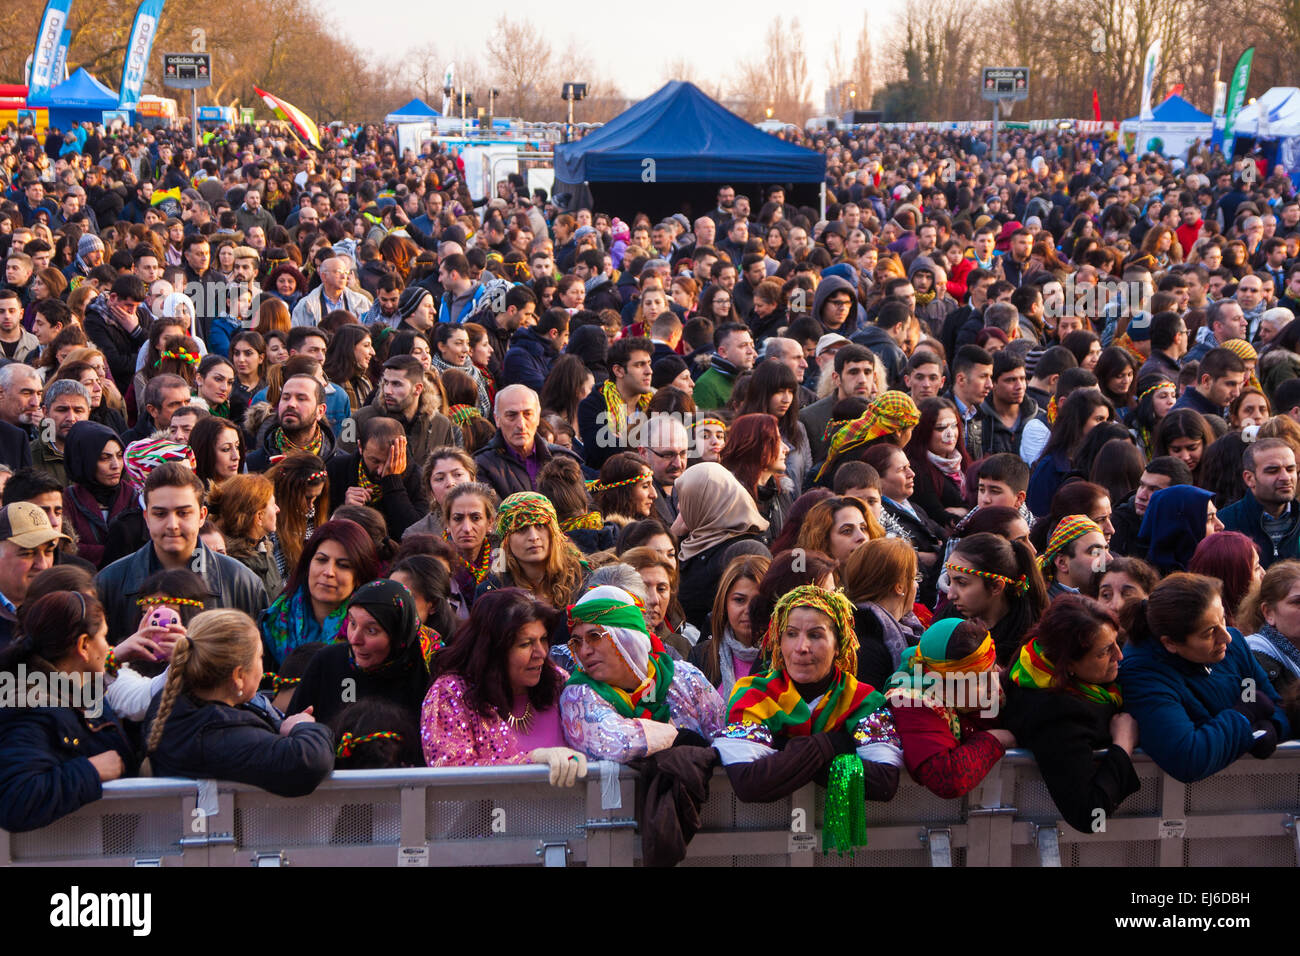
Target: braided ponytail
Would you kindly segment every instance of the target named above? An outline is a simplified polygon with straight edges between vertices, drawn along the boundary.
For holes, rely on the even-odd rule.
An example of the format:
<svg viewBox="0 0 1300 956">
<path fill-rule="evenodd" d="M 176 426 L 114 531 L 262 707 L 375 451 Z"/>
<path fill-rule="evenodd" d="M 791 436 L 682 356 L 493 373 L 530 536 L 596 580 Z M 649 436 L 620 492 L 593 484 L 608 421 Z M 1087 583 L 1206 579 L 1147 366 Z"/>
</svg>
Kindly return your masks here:
<svg viewBox="0 0 1300 956">
<path fill-rule="evenodd" d="M 158 710 L 150 729 L 146 746 L 146 753 L 154 751 L 160 743 L 166 722 L 180 694 L 185 691 L 209 691 L 229 681 L 235 669 L 252 665 L 257 655 L 261 639 L 256 626 L 249 616 L 235 609 L 216 609 L 197 614 L 188 627 L 188 635 L 177 640 L 172 657 L 166 683 L 162 692 Z"/>
<path fill-rule="evenodd" d="M 191 655 L 191 643 L 187 637 L 179 637 L 175 643 L 165 684 L 161 696 L 159 708 L 150 729 L 146 747 L 146 753 L 153 753 L 161 739 L 164 726 L 184 685 L 184 673 Z"/>
</svg>

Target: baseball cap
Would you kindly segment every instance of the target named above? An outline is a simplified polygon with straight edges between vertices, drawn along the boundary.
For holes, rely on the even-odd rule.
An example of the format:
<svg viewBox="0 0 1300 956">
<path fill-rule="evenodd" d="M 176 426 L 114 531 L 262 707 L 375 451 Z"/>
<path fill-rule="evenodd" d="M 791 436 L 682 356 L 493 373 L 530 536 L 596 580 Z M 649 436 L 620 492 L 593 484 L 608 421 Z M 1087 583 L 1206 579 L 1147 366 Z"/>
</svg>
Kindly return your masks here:
<svg viewBox="0 0 1300 956">
<path fill-rule="evenodd" d="M 815 357 L 818 358 L 827 351 L 845 344 L 849 344 L 850 340 L 844 336 L 837 333 L 827 333 L 818 340 L 815 350 Z"/>
<path fill-rule="evenodd" d="M 32 549 L 57 540 L 70 540 L 68 536 L 53 528 L 44 510 L 30 502 L 14 502 L 0 509 L 0 541 L 9 541 L 21 548 Z"/>
</svg>

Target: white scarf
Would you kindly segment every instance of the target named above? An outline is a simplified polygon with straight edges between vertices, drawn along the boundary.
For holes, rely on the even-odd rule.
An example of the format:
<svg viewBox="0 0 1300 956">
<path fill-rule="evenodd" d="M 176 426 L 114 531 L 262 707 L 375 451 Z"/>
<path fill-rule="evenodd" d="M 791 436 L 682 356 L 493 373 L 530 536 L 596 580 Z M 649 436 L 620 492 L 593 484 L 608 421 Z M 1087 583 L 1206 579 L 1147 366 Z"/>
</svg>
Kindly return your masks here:
<svg viewBox="0 0 1300 956">
<path fill-rule="evenodd" d="M 955 451 L 953 456 L 949 458 L 943 458 L 927 450 L 927 459 L 938 468 L 942 474 L 956 480 L 961 480 L 957 477 L 962 474 L 962 463 L 960 453 Z"/>
</svg>

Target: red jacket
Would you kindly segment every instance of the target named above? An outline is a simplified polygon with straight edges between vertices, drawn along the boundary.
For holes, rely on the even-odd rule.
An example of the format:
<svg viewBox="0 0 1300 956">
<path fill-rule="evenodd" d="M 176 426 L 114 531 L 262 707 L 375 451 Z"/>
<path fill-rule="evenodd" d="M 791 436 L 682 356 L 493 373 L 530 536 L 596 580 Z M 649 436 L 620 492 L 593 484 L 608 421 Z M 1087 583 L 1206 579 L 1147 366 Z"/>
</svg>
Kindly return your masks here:
<svg viewBox="0 0 1300 956">
<path fill-rule="evenodd" d="M 1182 248 L 1184 259 L 1188 258 L 1203 225 L 1203 221 L 1199 218 L 1193 225 L 1181 224 L 1175 229 L 1176 236 Z"/>
<path fill-rule="evenodd" d="M 980 783 L 1005 752 L 1000 742 L 984 728 L 991 726 L 978 718 L 962 715 L 963 738 L 959 743 L 942 714 L 926 706 L 890 706 L 903 748 L 905 765 L 915 780 L 940 797 L 955 798 L 970 792 Z"/>
</svg>

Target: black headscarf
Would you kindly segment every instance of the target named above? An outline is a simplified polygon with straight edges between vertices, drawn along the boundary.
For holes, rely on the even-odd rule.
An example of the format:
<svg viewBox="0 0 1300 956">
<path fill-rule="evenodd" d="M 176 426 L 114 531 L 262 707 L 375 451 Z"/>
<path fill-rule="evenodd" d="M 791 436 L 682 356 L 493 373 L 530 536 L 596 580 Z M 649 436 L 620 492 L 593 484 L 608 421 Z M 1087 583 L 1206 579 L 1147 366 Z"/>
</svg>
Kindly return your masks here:
<svg viewBox="0 0 1300 956">
<path fill-rule="evenodd" d="M 108 507 L 118 492 L 119 486 L 109 486 L 99 483 L 96 478 L 98 460 L 108 442 L 116 442 L 122 449 L 123 441 L 111 428 L 93 421 L 81 421 L 72 426 L 65 440 L 65 465 L 69 481 L 86 489 L 103 507 Z"/>
<path fill-rule="evenodd" d="M 349 607 L 361 607 L 371 614 L 380 627 L 388 634 L 390 642 L 390 656 L 384 667 L 421 656 L 419 648 L 419 622 L 414 601 L 409 591 L 402 585 L 390 579 L 380 579 L 366 584 L 356 590 L 349 603 Z"/>
<path fill-rule="evenodd" d="M 610 376 L 607 363 L 608 349 L 608 340 L 603 327 L 596 325 L 588 325 L 572 330 L 566 351 L 570 354 L 578 355 L 595 379 L 595 387 L 599 388 Z"/>
</svg>

